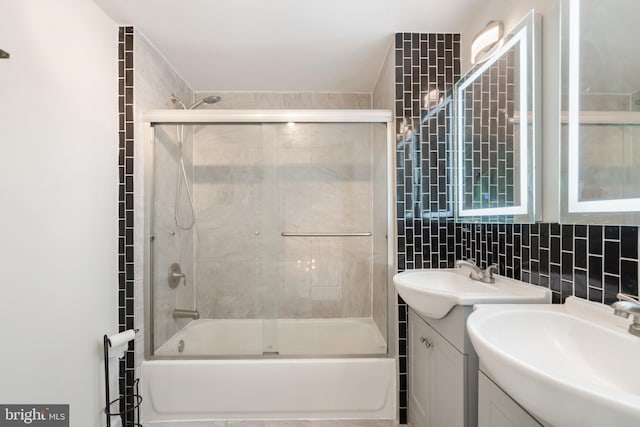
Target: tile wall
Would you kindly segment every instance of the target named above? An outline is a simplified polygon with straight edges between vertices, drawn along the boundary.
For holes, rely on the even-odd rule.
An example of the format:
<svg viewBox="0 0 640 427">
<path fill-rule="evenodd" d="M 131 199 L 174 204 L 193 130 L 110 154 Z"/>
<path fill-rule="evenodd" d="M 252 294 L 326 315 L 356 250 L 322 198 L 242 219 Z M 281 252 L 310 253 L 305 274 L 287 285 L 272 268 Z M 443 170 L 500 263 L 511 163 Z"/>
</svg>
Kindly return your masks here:
<svg viewBox="0 0 640 427">
<path fill-rule="evenodd" d="M 376 236 L 385 236 L 386 221 L 374 222 L 375 217 L 386 218 L 384 207 L 380 213 L 373 209 L 374 177 L 386 169 L 385 158 L 379 157 L 376 165 L 372 162 L 374 152 L 384 152 L 385 127 L 357 124 L 298 124 L 294 126 L 279 124 L 259 124 L 195 126 L 194 200 L 198 222 L 195 235 L 196 295 L 197 307 L 203 318 L 225 319 L 278 318 L 371 318 L 375 266 L 373 237 L 282 238 L 281 233 L 328 233 L 372 232 Z M 376 128 L 383 138 L 374 139 Z M 386 270 L 380 277 L 386 284 Z M 377 242 L 386 250 L 386 241 Z M 381 188 L 384 193 L 385 183 L 383 178 Z"/>
<path fill-rule="evenodd" d="M 363 255 L 364 246 L 371 248 L 370 239 L 325 238 L 312 240 L 269 238 L 270 234 L 291 231 L 343 230 L 370 229 L 373 224 L 371 185 L 379 166 L 369 165 L 360 159 L 371 158 L 372 148 L 371 129 L 359 126 L 299 124 L 293 127 L 278 125 L 195 126 L 195 174 L 194 191 L 199 222 L 195 238 L 197 293 L 197 308 L 205 318 L 244 318 L 277 317 L 292 318 L 325 317 L 371 317 L 372 284 L 371 266 L 362 260 L 336 269 L 345 258 L 339 254 Z M 371 94 L 356 93 L 284 92 L 201 92 L 195 98 L 218 95 L 223 99 L 218 103 L 199 107 L 206 109 L 371 109 Z M 374 300 L 374 319 L 378 310 L 386 309 L 386 300 L 376 305 Z M 305 264 L 315 259 L 315 268 L 307 273 Z M 221 265 L 236 265 L 231 276 Z M 218 241 L 234 241 L 231 245 L 219 246 Z M 379 321 L 380 331 L 385 332 L 386 326 Z"/>
<path fill-rule="evenodd" d="M 153 154 L 145 143 L 142 113 L 149 110 L 175 108 L 168 98 L 173 93 L 187 103 L 193 101 L 193 92 L 141 33 L 132 27 L 120 27 L 119 56 L 120 83 L 119 88 L 120 130 L 120 200 L 119 204 L 120 220 L 120 329 L 135 328 L 139 331 L 131 344 L 121 368 L 123 381 L 130 396 L 136 372 L 144 357 L 144 337 L 152 331 L 145 331 L 144 313 L 143 278 L 146 265 L 144 258 L 145 202 L 144 177 L 154 175 L 147 160 Z M 189 231 L 167 230 L 173 223 L 173 199 L 175 195 L 177 155 L 174 126 L 166 126 L 158 131 L 160 167 L 166 171 L 167 180 L 158 192 L 159 205 L 153 211 L 159 214 L 154 220 L 165 226 L 158 237 L 163 243 L 164 250 L 157 253 L 158 265 L 164 266 L 155 273 L 165 275 L 167 266 L 173 261 L 180 261 L 191 279 L 194 275 L 187 269 L 194 264 L 186 252 L 179 250 L 192 240 Z M 168 336 L 180 328 L 180 323 L 187 323 L 184 319 L 173 320 L 169 311 L 176 307 L 187 307 L 193 300 L 193 283 L 188 281 L 187 285 L 173 290 L 166 286 L 158 289 L 156 296 L 156 309 L 164 313 L 154 325 L 158 336 Z M 185 134 L 185 153 L 190 152 L 192 138 L 187 128 Z M 186 155 L 186 168 L 190 168 L 190 159 Z M 176 254 L 184 254 L 188 257 L 182 259 Z"/>
<path fill-rule="evenodd" d="M 514 190 L 514 177 L 519 175 L 519 158 L 514 150 L 514 123 L 512 119 L 518 111 L 515 98 L 519 90 L 516 79 L 515 66 L 518 62 L 518 47 L 514 46 L 499 58 L 469 85 L 463 91 L 465 113 L 464 134 L 464 209 L 494 208 L 514 205 L 514 200 L 520 199 Z"/>
<path fill-rule="evenodd" d="M 174 262 L 179 262 L 186 277 L 179 287 L 172 290 L 165 281 L 155 289 L 154 308 L 158 314 L 154 326 L 155 343 L 159 345 L 187 323 L 189 319 L 173 319 L 170 312 L 175 308 L 191 309 L 193 305 L 193 263 L 192 252 L 183 248 L 192 246 L 193 230 L 181 230 L 176 227 L 173 215 L 173 209 L 176 192 L 178 165 L 178 151 L 176 143 L 176 126 L 166 125 L 156 127 L 156 144 L 145 144 L 143 113 L 150 110 L 178 108 L 168 98 L 172 93 L 189 105 L 193 99 L 193 91 L 176 73 L 139 30 L 132 31 L 134 56 L 132 63 L 135 84 L 133 88 L 134 131 L 134 163 L 135 167 L 134 182 L 134 241 L 137 249 L 134 254 L 134 311 L 135 325 L 139 330 L 135 342 L 135 364 L 138 368 L 144 357 L 144 339 L 151 331 L 146 331 L 144 315 L 144 274 L 148 266 L 144 258 L 146 213 L 149 208 L 145 203 L 145 177 L 153 177 L 154 173 L 150 159 L 154 158 L 158 169 L 163 171 L 162 180 L 157 182 L 155 202 L 153 209 L 153 219 L 156 226 L 155 243 L 157 249 L 155 253 L 154 274 L 158 277 L 165 278 L 168 267 Z M 184 142 L 185 166 L 190 187 L 192 140 L 191 126 L 186 126 L 184 130 Z M 188 222 L 190 214 L 183 183 L 179 213 L 183 222 Z"/>
<path fill-rule="evenodd" d="M 462 242 L 464 258 L 475 258 L 482 267 L 492 263 L 499 264 L 500 274 L 551 289 L 554 303 L 562 303 L 566 297 L 574 295 L 595 302 L 609 304 L 617 300 L 615 295 L 620 292 L 638 296 L 638 226 L 624 226 L 580 225 L 539 223 L 535 224 L 466 224 L 462 226 Z"/>
<path fill-rule="evenodd" d="M 539 223 L 535 224 L 456 224 L 448 204 L 451 184 L 448 158 L 452 153 L 446 143 L 450 136 L 448 124 L 451 120 L 451 110 L 444 108 L 426 120 L 420 121 L 425 93 L 434 88 L 447 91 L 459 77 L 459 36 L 444 34 L 396 34 L 395 46 L 396 96 L 396 127 L 402 131 L 397 138 L 396 164 L 397 188 L 398 270 L 453 267 L 455 259 L 475 258 L 483 268 L 492 263 L 499 264 L 500 274 L 551 289 L 554 303 L 561 303 L 569 296 L 573 295 L 596 302 L 608 304 L 614 301 L 616 293 L 623 292 L 638 296 L 638 227 Z M 407 305 L 398 297 L 398 334 L 400 402 L 400 423 L 407 422 Z"/>
<path fill-rule="evenodd" d="M 134 124 L 133 101 L 133 27 L 119 27 L 118 53 L 119 81 L 118 103 L 119 107 L 119 199 L 118 203 L 119 221 L 119 308 L 119 331 L 134 328 L 134 187 Z M 135 372 L 135 346 L 133 340 L 120 363 L 120 394 L 132 395 Z M 120 410 L 123 411 L 134 402 L 130 398 L 126 403 L 122 401 Z M 124 421 L 126 426 L 132 421 L 129 413 Z"/>
<path fill-rule="evenodd" d="M 452 88 L 460 73 L 460 34 L 434 34 L 398 33 L 395 37 L 395 108 L 397 139 L 396 147 L 398 259 L 398 271 L 416 268 L 441 268 L 452 267 L 458 253 L 462 252 L 460 228 L 453 221 L 450 194 L 453 183 L 448 178 L 451 171 L 450 122 L 447 108 L 443 108 L 423 124 L 422 119 L 424 97 L 431 91 L 436 90 L 443 95 Z M 407 305 L 398 296 L 398 335 L 400 424 L 406 423 L 408 395 L 407 386 Z"/>
<path fill-rule="evenodd" d="M 220 103 L 200 105 L 199 109 L 367 109 L 371 109 L 372 98 L 370 93 L 348 92 L 230 92 L 217 91 L 213 92 L 199 92 L 194 95 L 199 99 L 213 95 L 222 96 Z"/>
<path fill-rule="evenodd" d="M 580 151 L 581 155 L 579 196 L 581 200 L 615 199 L 622 198 L 635 198 L 640 197 L 640 151 L 634 148 L 634 141 L 638 141 L 640 137 L 640 126 L 634 125 L 601 125 L 580 126 Z M 580 94 L 580 109 L 587 111 L 632 111 L 639 106 L 635 104 L 634 94 L 615 94 L 607 93 L 603 94 L 584 93 Z"/>
</svg>

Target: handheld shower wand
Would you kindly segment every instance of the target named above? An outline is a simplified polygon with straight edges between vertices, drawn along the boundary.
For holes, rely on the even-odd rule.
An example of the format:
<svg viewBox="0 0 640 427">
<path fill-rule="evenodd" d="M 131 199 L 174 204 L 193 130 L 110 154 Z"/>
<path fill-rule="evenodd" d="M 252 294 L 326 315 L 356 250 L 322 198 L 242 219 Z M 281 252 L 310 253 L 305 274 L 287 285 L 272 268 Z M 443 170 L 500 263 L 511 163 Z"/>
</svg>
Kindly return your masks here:
<svg viewBox="0 0 640 427">
<path fill-rule="evenodd" d="M 175 199 L 174 208 L 174 218 L 177 226 L 183 230 L 188 230 L 192 228 L 195 223 L 195 217 L 193 197 L 188 184 L 186 170 L 184 162 L 184 158 L 182 149 L 184 137 L 184 124 L 176 125 L 177 142 L 179 153 L 179 159 L 180 167 L 178 170 L 178 175 Z M 191 222 L 187 225 L 181 223 L 179 218 L 178 207 L 182 185 L 183 180 L 184 184 L 188 196 L 191 215 Z M 172 93 L 169 98 L 171 102 L 185 110 L 189 110 L 194 109 L 204 103 L 209 104 L 213 104 L 221 101 L 221 97 L 217 96 L 208 96 L 197 101 L 188 107 L 177 97 Z"/>
</svg>

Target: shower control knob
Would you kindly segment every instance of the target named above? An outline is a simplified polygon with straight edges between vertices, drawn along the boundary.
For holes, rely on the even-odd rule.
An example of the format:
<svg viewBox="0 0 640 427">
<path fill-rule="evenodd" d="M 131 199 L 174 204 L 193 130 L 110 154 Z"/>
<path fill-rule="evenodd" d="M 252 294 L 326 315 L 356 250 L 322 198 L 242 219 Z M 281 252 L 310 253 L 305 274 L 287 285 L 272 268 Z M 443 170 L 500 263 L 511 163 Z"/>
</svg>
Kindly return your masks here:
<svg viewBox="0 0 640 427">
<path fill-rule="evenodd" d="M 173 263 L 170 267 L 168 273 L 168 282 L 170 287 L 174 289 L 180 284 L 181 279 L 185 279 L 185 274 L 182 273 L 179 263 Z"/>
</svg>

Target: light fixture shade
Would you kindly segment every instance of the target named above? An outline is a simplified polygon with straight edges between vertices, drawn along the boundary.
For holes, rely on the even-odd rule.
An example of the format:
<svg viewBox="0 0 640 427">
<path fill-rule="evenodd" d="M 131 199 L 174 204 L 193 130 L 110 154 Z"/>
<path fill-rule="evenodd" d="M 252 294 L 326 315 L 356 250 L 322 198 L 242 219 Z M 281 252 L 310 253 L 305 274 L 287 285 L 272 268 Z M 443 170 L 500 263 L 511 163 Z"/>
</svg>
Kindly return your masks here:
<svg viewBox="0 0 640 427">
<path fill-rule="evenodd" d="M 487 60 L 493 52 L 497 51 L 503 45 L 503 38 L 504 26 L 502 21 L 490 21 L 474 38 L 471 47 L 471 63 L 474 64 L 481 63 Z"/>
</svg>

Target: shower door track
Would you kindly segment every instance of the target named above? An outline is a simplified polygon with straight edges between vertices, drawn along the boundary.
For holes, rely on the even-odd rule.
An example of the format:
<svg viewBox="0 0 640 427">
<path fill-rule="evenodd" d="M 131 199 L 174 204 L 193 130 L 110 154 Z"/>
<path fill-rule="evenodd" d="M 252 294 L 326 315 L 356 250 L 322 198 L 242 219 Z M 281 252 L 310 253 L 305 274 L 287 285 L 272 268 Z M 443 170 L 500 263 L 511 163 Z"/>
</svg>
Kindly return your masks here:
<svg viewBox="0 0 640 427">
<path fill-rule="evenodd" d="M 144 121 L 150 124 L 175 124 L 180 123 L 184 124 L 207 123 L 330 123 L 385 123 L 389 131 L 393 118 L 390 110 L 257 110 L 212 110 L 155 110 L 144 113 Z"/>
</svg>

